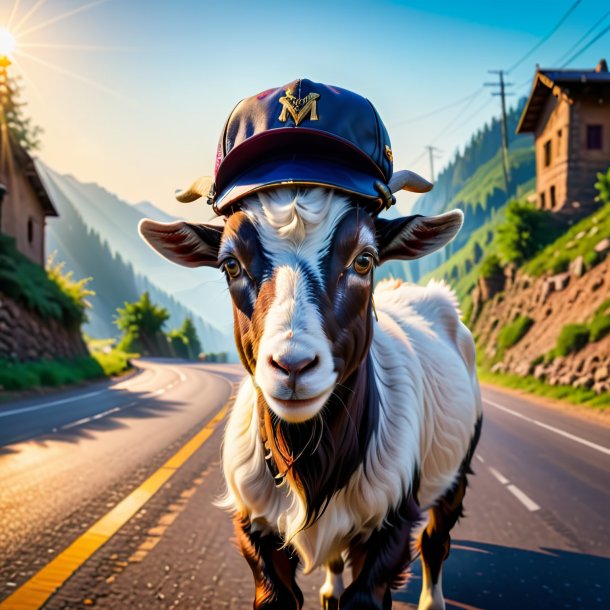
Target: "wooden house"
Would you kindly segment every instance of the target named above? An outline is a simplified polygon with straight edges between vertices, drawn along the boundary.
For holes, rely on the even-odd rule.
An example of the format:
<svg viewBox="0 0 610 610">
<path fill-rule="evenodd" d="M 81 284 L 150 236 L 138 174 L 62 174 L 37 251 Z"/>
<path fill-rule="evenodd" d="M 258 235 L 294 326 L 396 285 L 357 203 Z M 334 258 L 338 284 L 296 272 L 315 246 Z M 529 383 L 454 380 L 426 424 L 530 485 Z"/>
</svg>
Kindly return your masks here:
<svg viewBox="0 0 610 610">
<path fill-rule="evenodd" d="M 602 60 L 594 70 L 537 69 L 531 91 L 517 128 L 517 133 L 533 133 L 535 138 L 536 174 L 536 199 L 538 207 L 568 215 L 580 216 L 592 212 L 596 205 L 594 185 L 597 173 L 604 171 L 610 166 L 610 77 L 606 61 Z"/>
<path fill-rule="evenodd" d="M 10 134 L 4 125 L 0 132 L 0 232 L 15 238 L 17 249 L 33 261 L 44 267 L 45 261 L 45 225 L 46 217 L 58 215 L 39 175 L 31 156 Z"/>
</svg>

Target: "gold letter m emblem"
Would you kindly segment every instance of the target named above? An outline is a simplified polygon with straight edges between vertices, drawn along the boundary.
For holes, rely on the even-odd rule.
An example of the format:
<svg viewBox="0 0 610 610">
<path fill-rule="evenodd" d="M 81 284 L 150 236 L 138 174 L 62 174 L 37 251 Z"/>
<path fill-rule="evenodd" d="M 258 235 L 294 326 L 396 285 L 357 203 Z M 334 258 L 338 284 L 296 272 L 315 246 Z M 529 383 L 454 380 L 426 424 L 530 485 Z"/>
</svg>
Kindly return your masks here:
<svg viewBox="0 0 610 610">
<path fill-rule="evenodd" d="M 311 93 L 301 99 L 293 97 L 292 90 L 288 89 L 285 96 L 280 98 L 279 100 L 283 107 L 278 120 L 286 122 L 288 118 L 288 113 L 293 119 L 296 126 L 309 115 L 310 120 L 314 121 L 318 121 L 317 108 L 317 101 L 321 95 L 315 93 Z"/>
</svg>

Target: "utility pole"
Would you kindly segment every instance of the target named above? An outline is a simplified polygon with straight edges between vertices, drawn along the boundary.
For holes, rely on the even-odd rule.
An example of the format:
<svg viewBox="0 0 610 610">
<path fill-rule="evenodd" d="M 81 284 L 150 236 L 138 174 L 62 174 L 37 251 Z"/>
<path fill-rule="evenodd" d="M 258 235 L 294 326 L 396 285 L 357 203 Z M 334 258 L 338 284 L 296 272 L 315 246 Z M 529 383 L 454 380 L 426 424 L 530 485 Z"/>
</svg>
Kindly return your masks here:
<svg viewBox="0 0 610 610">
<path fill-rule="evenodd" d="M 431 179 L 432 184 L 435 182 L 434 165 L 433 160 L 434 162 L 434 157 L 435 153 L 441 153 L 442 151 L 436 147 L 430 145 L 425 147 L 429 154 L 430 171 Z"/>
<path fill-rule="evenodd" d="M 495 96 L 500 96 L 501 100 L 502 118 L 502 130 L 503 152 L 503 169 L 506 193 L 508 194 L 510 181 L 510 173 L 508 153 L 508 145 L 507 122 L 505 97 L 512 94 L 506 92 L 506 87 L 512 86 L 512 83 L 504 83 L 504 70 L 489 70 L 489 73 L 498 74 L 499 78 L 499 83 L 486 83 L 483 85 L 495 87 L 499 85 L 499 91 L 491 94 Z"/>
</svg>

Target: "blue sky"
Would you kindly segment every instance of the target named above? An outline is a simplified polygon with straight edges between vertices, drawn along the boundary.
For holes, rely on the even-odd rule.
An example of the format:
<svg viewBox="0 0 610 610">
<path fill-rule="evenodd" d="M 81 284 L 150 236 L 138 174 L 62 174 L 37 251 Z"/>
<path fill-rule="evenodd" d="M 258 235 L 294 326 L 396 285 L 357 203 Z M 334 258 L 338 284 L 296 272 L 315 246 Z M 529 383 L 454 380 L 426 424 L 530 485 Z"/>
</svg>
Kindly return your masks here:
<svg viewBox="0 0 610 610">
<path fill-rule="evenodd" d="M 21 50 L 35 57 L 16 56 L 27 77 L 24 91 L 29 113 L 45 130 L 40 157 L 57 170 L 100 184 L 132 202 L 148 200 L 174 213 L 198 216 L 197 209 L 180 207 L 173 202 L 173 189 L 187 185 L 195 176 L 212 172 L 216 141 L 228 113 L 239 99 L 301 77 L 349 88 L 369 98 L 378 109 L 391 135 L 397 169 L 408 167 L 428 176 L 429 170 L 423 147 L 431 143 L 444 151 L 436 166 L 442 167 L 478 126 L 499 112 L 499 102 L 480 86 L 491 78 L 488 69 L 509 68 L 553 27 L 575 0 L 492 2 L 408 1 L 346 2 L 317 1 L 200 2 L 181 0 L 107 0 L 18 39 Z M 549 67 L 610 8 L 610 3 L 599 0 L 582 0 L 553 37 L 509 75 L 517 96 L 526 94 L 537 63 Z M 76 0 L 41 0 L 22 31 L 90 3 Z M 593 67 L 603 55 L 610 59 L 610 33 L 585 52 L 569 67 Z M 0 0 L 0 25 L 5 23 L 16 0 Z M 20 0 L 13 25 L 36 4 L 35 0 Z M 447 109 L 418 120 L 411 120 L 448 105 Z M 84 45 L 111 49 L 80 49 Z M 27 43 L 54 47 L 24 47 Z M 609 16 L 599 29 L 610 23 Z"/>
</svg>

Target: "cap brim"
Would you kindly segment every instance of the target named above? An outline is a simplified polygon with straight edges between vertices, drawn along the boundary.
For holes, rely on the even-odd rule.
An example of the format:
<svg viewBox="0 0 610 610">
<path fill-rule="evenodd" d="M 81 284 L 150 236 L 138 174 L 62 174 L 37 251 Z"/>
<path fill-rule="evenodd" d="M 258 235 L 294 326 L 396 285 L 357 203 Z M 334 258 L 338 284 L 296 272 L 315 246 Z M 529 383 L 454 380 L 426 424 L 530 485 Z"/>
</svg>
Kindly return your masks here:
<svg viewBox="0 0 610 610">
<path fill-rule="evenodd" d="M 219 212 L 225 210 L 240 199 L 259 191 L 282 186 L 317 186 L 334 188 L 349 194 L 376 201 L 380 196 L 379 192 L 375 189 L 374 182 L 379 179 L 361 171 L 352 169 L 331 161 L 325 161 L 315 158 L 299 158 L 278 160 L 261 164 L 234 179 L 221 193 L 216 202 L 216 207 Z"/>
<path fill-rule="evenodd" d="M 380 196 L 374 185 L 376 181 L 386 182 L 383 174 L 370 158 L 348 141 L 322 131 L 304 128 L 285 128 L 271 130 L 248 139 L 232 150 L 223 161 L 216 176 L 216 210 L 221 213 L 240 199 L 258 191 L 283 186 L 323 186 L 337 189 L 350 194 L 372 200 L 378 200 Z"/>
</svg>

